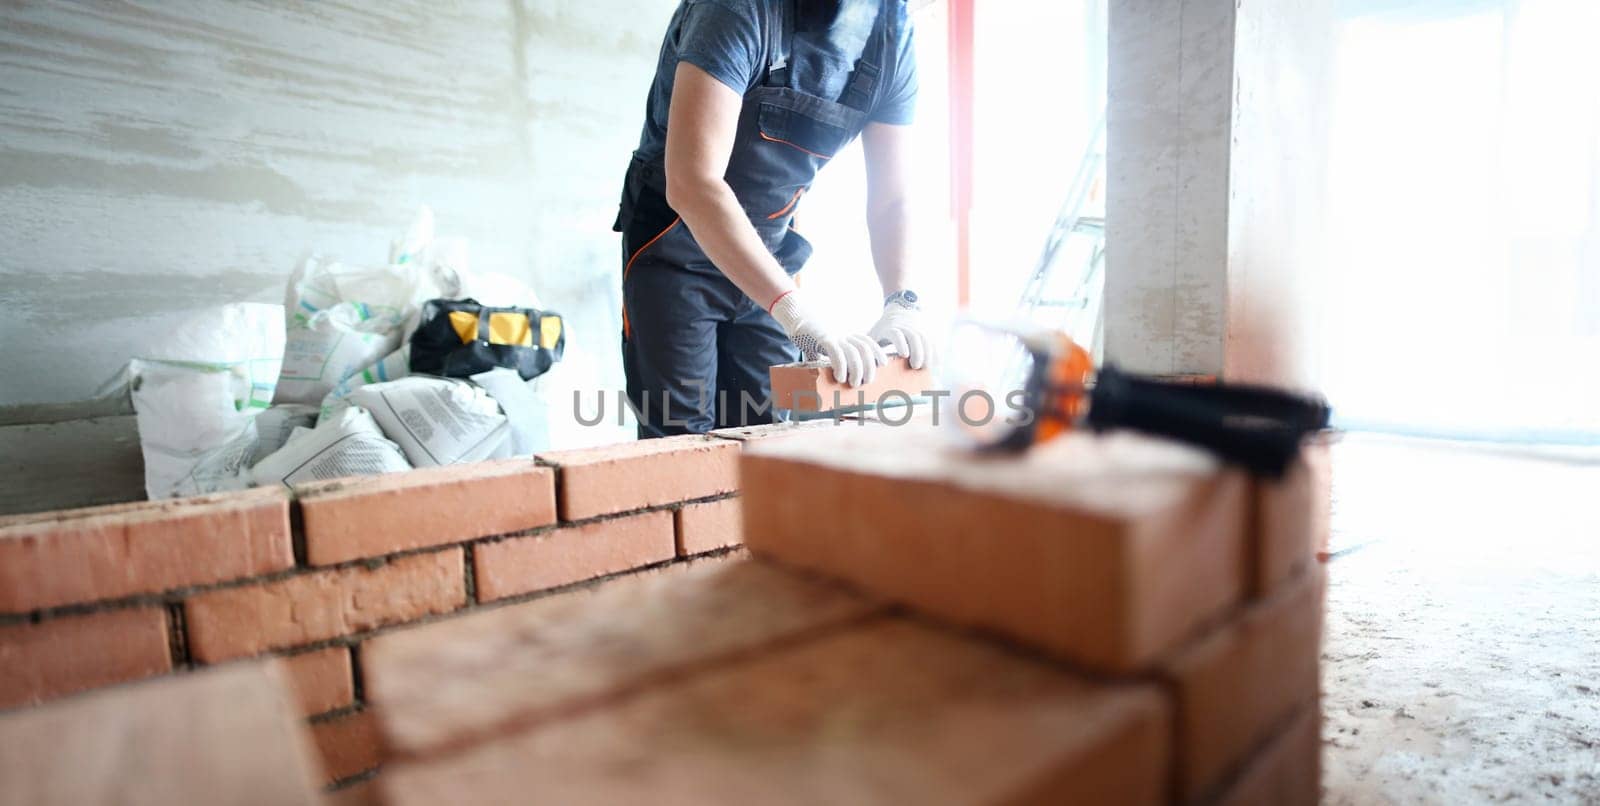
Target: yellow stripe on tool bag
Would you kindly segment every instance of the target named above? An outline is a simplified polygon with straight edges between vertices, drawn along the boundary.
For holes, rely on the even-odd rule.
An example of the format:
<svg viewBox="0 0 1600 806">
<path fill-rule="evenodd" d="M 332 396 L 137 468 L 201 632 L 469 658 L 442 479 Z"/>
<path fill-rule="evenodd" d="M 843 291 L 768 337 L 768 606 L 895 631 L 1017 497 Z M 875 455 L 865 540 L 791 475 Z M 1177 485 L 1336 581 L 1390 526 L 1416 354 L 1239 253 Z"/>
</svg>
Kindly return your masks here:
<svg viewBox="0 0 1600 806">
<path fill-rule="evenodd" d="M 469 344 L 477 339 L 479 318 L 477 314 L 465 311 L 451 311 L 448 315 L 449 322 L 463 344 Z"/>
<path fill-rule="evenodd" d="M 528 315 L 515 312 L 490 312 L 488 340 L 491 344 L 533 347 L 532 327 Z M 471 343 L 479 339 L 479 316 L 467 311 L 451 311 L 448 315 L 451 326 L 463 344 Z M 541 345 L 547 349 L 553 348 L 560 334 L 560 320 L 556 317 L 541 317 Z"/>
<path fill-rule="evenodd" d="M 550 315 L 541 317 L 540 324 L 540 346 L 546 349 L 554 349 L 561 338 L 562 332 L 562 319 L 558 316 Z"/>
<path fill-rule="evenodd" d="M 492 312 L 489 316 L 489 341 L 493 344 L 509 345 L 530 347 L 533 345 L 531 325 L 527 314 L 512 312 Z"/>
</svg>

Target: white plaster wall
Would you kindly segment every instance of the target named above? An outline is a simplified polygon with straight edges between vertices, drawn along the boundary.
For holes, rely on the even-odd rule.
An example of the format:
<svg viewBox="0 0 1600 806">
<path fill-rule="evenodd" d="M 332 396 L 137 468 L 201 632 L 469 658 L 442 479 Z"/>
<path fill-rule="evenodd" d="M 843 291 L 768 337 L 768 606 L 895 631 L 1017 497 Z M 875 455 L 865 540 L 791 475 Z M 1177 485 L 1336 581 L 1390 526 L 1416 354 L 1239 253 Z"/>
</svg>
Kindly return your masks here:
<svg viewBox="0 0 1600 806">
<path fill-rule="evenodd" d="M 1139 372 L 1221 374 L 1224 362 L 1230 114 L 1232 106 L 1234 0 L 1109 0 L 1107 158 L 1107 268 L 1105 292 L 1105 347 L 1107 359 Z"/>
<path fill-rule="evenodd" d="M 441 232 L 471 239 L 475 267 L 518 275 L 567 317 L 588 372 L 620 389 L 617 238 L 609 230 L 628 153 L 635 144 L 656 51 L 674 0 L 498 0 L 347 2 L 222 2 L 218 0 L 153 0 L 122 3 L 9 3 L 0 8 L 0 341 L 0 406 L 80 400 L 152 338 L 173 311 L 235 300 L 278 300 L 295 261 L 310 248 L 356 260 L 379 260 L 420 202 L 434 206 Z"/>
</svg>

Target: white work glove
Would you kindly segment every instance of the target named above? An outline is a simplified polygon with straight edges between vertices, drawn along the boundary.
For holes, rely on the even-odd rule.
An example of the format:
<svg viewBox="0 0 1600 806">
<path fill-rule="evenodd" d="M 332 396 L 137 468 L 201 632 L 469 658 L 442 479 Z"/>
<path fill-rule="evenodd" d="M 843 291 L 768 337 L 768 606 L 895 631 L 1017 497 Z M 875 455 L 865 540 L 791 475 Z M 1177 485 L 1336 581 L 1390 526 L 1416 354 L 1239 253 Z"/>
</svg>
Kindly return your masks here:
<svg viewBox="0 0 1600 806">
<path fill-rule="evenodd" d="M 784 329 L 792 342 L 799 347 L 805 360 L 810 361 L 826 358 L 832 367 L 836 382 L 858 387 L 875 379 L 876 367 L 887 363 L 888 357 L 879 344 L 866 334 L 843 332 L 824 324 L 810 306 L 802 291 L 797 289 L 785 294 L 772 306 L 771 313 Z"/>
<path fill-rule="evenodd" d="M 891 295 L 886 299 L 883 313 L 878 321 L 869 331 L 869 335 L 875 342 L 891 344 L 899 354 L 906 357 L 912 370 L 934 364 L 934 344 L 928 333 L 915 293 L 910 291 L 901 291 Z"/>
</svg>

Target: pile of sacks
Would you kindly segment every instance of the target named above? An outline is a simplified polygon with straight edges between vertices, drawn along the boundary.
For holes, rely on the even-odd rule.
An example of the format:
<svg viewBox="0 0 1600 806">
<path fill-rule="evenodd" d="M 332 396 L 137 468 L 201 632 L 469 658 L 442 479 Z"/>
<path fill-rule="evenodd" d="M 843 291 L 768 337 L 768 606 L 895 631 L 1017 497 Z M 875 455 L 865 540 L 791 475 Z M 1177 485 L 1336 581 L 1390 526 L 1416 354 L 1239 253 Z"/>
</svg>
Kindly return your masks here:
<svg viewBox="0 0 1600 806">
<path fill-rule="evenodd" d="M 548 448 L 547 402 L 513 369 L 499 367 L 464 379 L 410 373 L 410 341 L 428 300 L 473 298 L 490 306 L 541 307 L 532 291 L 508 277 L 470 274 L 464 241 L 434 238 L 432 213 L 424 208 L 382 266 L 354 265 L 315 255 L 305 258 L 290 278 L 284 306 L 242 302 L 200 312 L 177 327 L 161 349 L 131 361 L 127 373 L 145 460 L 147 494 L 153 499 L 280 483 L 290 485 L 312 480 L 532 454 Z"/>
</svg>

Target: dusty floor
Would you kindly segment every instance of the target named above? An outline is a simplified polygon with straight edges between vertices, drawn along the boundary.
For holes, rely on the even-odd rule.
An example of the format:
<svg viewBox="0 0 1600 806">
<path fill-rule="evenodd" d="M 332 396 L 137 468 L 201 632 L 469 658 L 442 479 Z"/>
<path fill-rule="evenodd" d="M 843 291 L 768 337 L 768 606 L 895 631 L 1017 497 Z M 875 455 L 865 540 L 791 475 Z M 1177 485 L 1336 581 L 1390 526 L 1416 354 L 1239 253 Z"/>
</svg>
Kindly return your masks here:
<svg viewBox="0 0 1600 806">
<path fill-rule="evenodd" d="M 1534 456 L 1443 444 L 1350 436 L 1335 448 L 1334 558 L 1330 565 L 1329 618 L 1324 650 L 1325 726 L 1325 802 L 1332 804 L 1530 802 L 1600 803 L 1600 457 L 1596 453 Z"/>
</svg>

